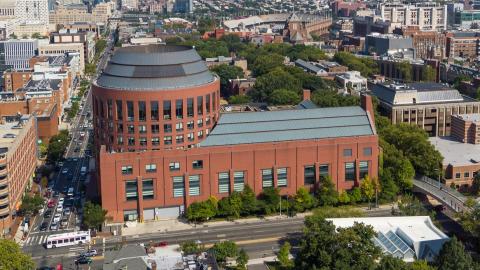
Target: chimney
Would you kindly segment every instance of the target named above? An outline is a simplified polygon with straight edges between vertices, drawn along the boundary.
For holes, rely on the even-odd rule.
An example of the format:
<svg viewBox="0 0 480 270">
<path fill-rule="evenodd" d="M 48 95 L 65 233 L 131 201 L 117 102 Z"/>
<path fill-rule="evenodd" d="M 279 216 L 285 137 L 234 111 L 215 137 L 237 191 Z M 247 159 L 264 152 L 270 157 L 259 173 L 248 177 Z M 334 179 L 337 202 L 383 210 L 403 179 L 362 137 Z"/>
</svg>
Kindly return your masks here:
<svg viewBox="0 0 480 270">
<path fill-rule="evenodd" d="M 304 101 L 309 100 L 311 100 L 311 91 L 308 89 L 303 89 L 303 99 Z"/>
<path fill-rule="evenodd" d="M 368 113 L 370 118 L 373 125 L 375 124 L 374 111 L 372 100 L 372 98 L 370 95 L 363 93 L 361 95 L 361 107 Z"/>
</svg>

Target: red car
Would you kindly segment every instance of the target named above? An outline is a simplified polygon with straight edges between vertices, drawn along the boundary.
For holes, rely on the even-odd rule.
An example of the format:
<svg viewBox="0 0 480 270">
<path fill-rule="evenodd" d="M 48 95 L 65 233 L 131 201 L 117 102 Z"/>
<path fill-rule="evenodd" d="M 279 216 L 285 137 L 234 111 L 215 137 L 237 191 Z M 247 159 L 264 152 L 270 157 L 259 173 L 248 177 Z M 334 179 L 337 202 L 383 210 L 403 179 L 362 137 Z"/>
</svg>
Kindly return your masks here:
<svg viewBox="0 0 480 270">
<path fill-rule="evenodd" d="M 47 204 L 48 209 L 49 208 L 53 208 L 54 207 L 56 203 L 54 199 L 50 199 Z"/>
</svg>

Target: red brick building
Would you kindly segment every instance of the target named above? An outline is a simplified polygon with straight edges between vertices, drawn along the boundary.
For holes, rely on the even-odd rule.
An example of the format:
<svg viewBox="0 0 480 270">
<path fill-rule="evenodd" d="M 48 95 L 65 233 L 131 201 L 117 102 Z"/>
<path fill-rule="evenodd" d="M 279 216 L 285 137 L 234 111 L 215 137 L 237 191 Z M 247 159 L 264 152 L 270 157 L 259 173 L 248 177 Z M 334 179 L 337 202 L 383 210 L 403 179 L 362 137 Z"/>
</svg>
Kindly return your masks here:
<svg viewBox="0 0 480 270">
<path fill-rule="evenodd" d="M 224 197 L 235 191 L 242 191 L 245 185 L 249 185 L 258 195 L 266 187 L 279 187 L 281 194 L 294 194 L 299 187 L 305 186 L 314 191 L 321 176 L 330 175 L 339 190 L 352 189 L 366 174 L 376 178 L 378 170 L 378 139 L 375 131 L 371 100 L 369 96 L 362 97 L 362 107 L 322 108 L 318 109 L 241 113 L 226 113 L 219 116 L 219 80 L 210 73 L 193 48 L 177 46 L 149 45 L 117 49 L 108 66 L 93 86 L 95 141 L 98 148 L 97 165 L 102 205 L 115 222 L 130 220 L 146 220 L 177 216 L 192 202 L 206 200 L 209 196 Z"/>
</svg>

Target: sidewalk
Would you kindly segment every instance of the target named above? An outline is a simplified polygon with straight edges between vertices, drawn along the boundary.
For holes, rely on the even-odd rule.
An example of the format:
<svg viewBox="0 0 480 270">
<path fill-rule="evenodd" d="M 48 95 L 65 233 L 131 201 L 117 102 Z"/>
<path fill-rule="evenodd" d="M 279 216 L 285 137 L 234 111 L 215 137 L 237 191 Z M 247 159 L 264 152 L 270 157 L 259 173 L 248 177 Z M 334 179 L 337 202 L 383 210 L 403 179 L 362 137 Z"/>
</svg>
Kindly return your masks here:
<svg viewBox="0 0 480 270">
<path fill-rule="evenodd" d="M 207 222 L 200 224 L 195 224 L 189 223 L 185 220 L 175 219 L 166 219 L 154 221 L 147 221 L 143 223 L 135 222 L 128 222 L 126 227 L 122 228 L 122 236 L 132 236 L 151 233 L 166 232 L 185 230 L 196 228 L 202 228 L 231 225 L 232 224 L 246 224 L 255 223 L 267 220 L 274 220 L 287 219 L 286 215 L 281 216 L 277 215 L 275 216 L 268 216 L 264 218 L 253 217 L 234 220 L 235 221 L 228 221 L 224 220 L 218 221 Z M 367 207 L 361 207 L 357 208 L 368 212 L 378 210 L 384 210 L 391 209 L 392 205 L 387 203 L 386 205 L 382 205 L 369 211 Z M 303 218 L 306 216 L 312 215 L 312 212 L 298 213 L 295 218 Z"/>
</svg>

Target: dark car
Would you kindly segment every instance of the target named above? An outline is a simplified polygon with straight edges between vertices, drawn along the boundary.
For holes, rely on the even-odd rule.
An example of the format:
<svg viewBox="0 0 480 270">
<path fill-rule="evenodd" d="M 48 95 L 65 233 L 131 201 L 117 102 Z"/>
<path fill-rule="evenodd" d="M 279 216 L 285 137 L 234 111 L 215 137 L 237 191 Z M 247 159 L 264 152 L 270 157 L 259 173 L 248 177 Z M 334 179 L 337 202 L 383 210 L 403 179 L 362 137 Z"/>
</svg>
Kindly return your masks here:
<svg viewBox="0 0 480 270">
<path fill-rule="evenodd" d="M 44 221 L 46 222 L 43 222 L 40 226 L 40 231 L 46 231 L 48 228 L 48 222 Z"/>
<path fill-rule="evenodd" d="M 74 152 L 79 152 L 80 150 L 79 146 L 78 148 L 77 146 L 74 150 Z"/>
<path fill-rule="evenodd" d="M 81 256 L 79 258 L 75 260 L 75 264 L 88 264 L 92 263 L 93 260 L 89 257 Z"/>
<path fill-rule="evenodd" d="M 48 209 L 50 210 L 45 211 L 44 216 L 43 214 L 44 218 L 50 218 L 52 215 L 52 210 Z"/>
</svg>

